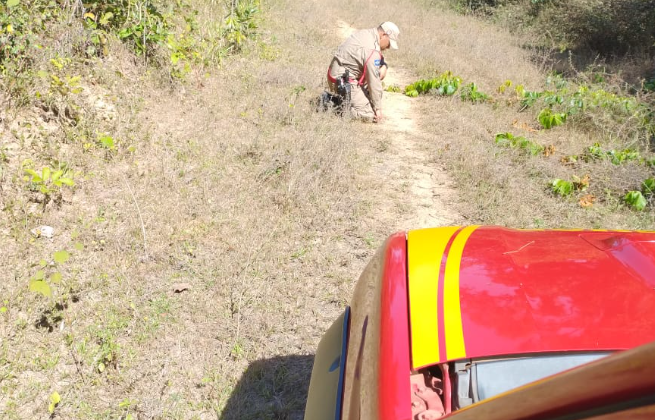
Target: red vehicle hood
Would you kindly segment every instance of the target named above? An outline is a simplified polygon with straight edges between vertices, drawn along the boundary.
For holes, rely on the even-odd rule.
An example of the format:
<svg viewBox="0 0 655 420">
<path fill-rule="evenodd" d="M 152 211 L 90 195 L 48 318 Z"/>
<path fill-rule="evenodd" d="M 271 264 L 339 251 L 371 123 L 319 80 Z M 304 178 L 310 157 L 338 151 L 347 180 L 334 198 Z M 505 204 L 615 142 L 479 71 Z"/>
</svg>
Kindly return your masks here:
<svg viewBox="0 0 655 420">
<path fill-rule="evenodd" d="M 409 286 L 410 319 L 413 364 L 416 368 L 455 359 L 548 352 L 615 350 L 632 348 L 655 339 L 655 234 L 634 232 L 514 230 L 496 227 L 440 228 L 409 232 L 408 238 Z"/>
</svg>

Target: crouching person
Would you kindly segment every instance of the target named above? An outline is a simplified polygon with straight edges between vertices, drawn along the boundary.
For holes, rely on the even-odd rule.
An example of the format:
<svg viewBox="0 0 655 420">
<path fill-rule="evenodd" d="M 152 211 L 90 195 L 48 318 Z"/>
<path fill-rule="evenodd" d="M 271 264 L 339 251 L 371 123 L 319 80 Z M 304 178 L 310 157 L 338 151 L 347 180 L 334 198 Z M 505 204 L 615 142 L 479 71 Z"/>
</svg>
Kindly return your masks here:
<svg viewBox="0 0 655 420">
<path fill-rule="evenodd" d="M 383 117 L 382 110 L 382 81 L 387 69 L 381 52 L 390 48 L 394 50 L 398 48 L 397 42 L 399 34 L 399 28 L 392 22 L 385 22 L 376 28 L 360 30 L 353 33 L 336 51 L 328 69 L 327 78 L 330 91 L 334 94 L 339 96 L 350 109 L 350 113 L 353 117 L 380 123 Z M 344 77 L 349 85 L 350 95 L 349 102 L 343 96 L 343 81 Z"/>
</svg>

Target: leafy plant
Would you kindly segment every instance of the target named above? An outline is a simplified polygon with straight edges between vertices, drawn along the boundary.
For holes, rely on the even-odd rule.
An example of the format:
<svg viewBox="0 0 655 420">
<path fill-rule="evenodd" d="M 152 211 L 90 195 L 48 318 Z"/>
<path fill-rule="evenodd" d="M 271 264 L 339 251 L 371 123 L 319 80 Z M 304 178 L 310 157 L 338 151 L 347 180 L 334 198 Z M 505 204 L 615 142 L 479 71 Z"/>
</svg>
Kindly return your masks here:
<svg viewBox="0 0 655 420">
<path fill-rule="evenodd" d="M 475 83 L 471 83 L 463 87 L 462 87 L 460 95 L 461 99 L 465 101 L 469 101 L 474 103 L 485 102 L 489 101 L 490 99 L 489 95 L 486 94 L 479 91 L 477 86 Z"/>
<path fill-rule="evenodd" d="M 61 199 L 61 189 L 65 187 L 73 187 L 75 184 L 72 178 L 69 174 L 69 169 L 64 165 L 60 169 L 54 170 L 47 166 L 42 168 L 40 173 L 30 168 L 31 160 L 26 160 L 23 164 L 23 170 L 25 174 L 24 179 L 29 190 L 38 192 L 44 195 L 38 201 L 42 203 L 42 207 L 45 212 L 46 205 L 54 198 L 57 201 Z"/>
<path fill-rule="evenodd" d="M 574 191 L 574 186 L 572 182 L 560 179 L 556 179 L 551 182 L 551 188 L 554 193 L 560 196 L 564 197 L 569 195 Z"/>
<path fill-rule="evenodd" d="M 514 136 L 512 133 L 506 132 L 496 134 L 495 139 L 496 144 L 503 146 L 521 149 L 527 151 L 530 155 L 535 156 L 545 151 L 544 147 L 522 136 Z"/>
<path fill-rule="evenodd" d="M 604 159 L 608 160 L 615 165 L 620 165 L 629 161 L 637 161 L 643 164 L 647 164 L 647 161 L 641 157 L 640 152 L 629 149 L 625 149 L 621 151 L 611 150 L 604 150 L 599 143 L 595 143 L 587 148 L 583 156 L 587 161 L 592 160 L 600 160 Z"/>
<path fill-rule="evenodd" d="M 61 400 L 61 398 L 58 392 L 54 391 L 50 396 L 49 398 L 49 402 L 48 411 L 51 415 L 54 414 L 55 408 L 57 407 Z"/>
<path fill-rule="evenodd" d="M 58 117 L 60 122 L 65 121 L 75 123 L 79 121 L 79 106 L 75 103 L 74 96 L 82 92 L 81 79 L 81 75 L 74 76 L 69 74 L 69 68 L 72 62 L 70 58 L 56 56 L 49 61 L 51 71 L 41 70 L 37 71 L 37 76 L 42 79 L 47 81 L 49 87 L 44 91 L 37 91 L 35 95 L 40 107 L 44 110 L 53 114 Z"/>
<path fill-rule="evenodd" d="M 402 92 L 402 88 L 398 85 L 396 84 L 392 84 L 394 85 L 387 86 L 385 89 L 385 91 L 396 93 L 400 93 Z"/>
<path fill-rule="evenodd" d="M 645 196 L 649 197 L 653 197 L 655 194 L 655 178 L 651 178 L 644 180 L 642 183 L 642 191 Z"/>
<path fill-rule="evenodd" d="M 54 171 L 49 167 L 43 167 L 41 173 L 40 173 L 25 167 L 24 172 L 32 178 L 28 178 L 30 184 L 44 194 L 48 195 L 65 185 L 73 187 L 75 184 L 72 178 L 67 177 L 62 169 Z"/>
<path fill-rule="evenodd" d="M 231 13 L 224 19 L 222 30 L 224 36 L 228 43 L 228 50 L 233 53 L 241 50 L 244 42 L 247 38 L 253 34 L 258 27 L 256 17 L 259 12 L 259 0 L 242 0 L 233 2 L 236 6 L 232 8 Z"/>
<path fill-rule="evenodd" d="M 535 104 L 545 93 L 533 91 L 527 91 L 523 89 L 523 86 L 518 86 L 516 89 L 517 93 L 522 97 L 521 106 L 523 110 Z"/>
<path fill-rule="evenodd" d="M 539 114 L 537 118 L 540 124 L 546 129 L 550 129 L 553 127 L 561 125 L 565 123 L 567 115 L 564 113 L 553 113 L 551 109 L 545 107 Z"/>
<path fill-rule="evenodd" d="M 501 94 L 503 94 L 506 90 L 512 86 L 512 82 L 511 80 L 507 80 L 497 88 L 497 92 Z"/>
<path fill-rule="evenodd" d="M 116 35 L 122 41 L 132 46 L 137 55 L 147 55 L 151 44 L 164 44 L 171 30 L 171 25 L 168 19 L 163 15 L 152 1 L 144 0 L 92 0 L 85 4 L 86 12 L 83 17 L 86 28 L 90 30 L 92 45 L 87 49 L 87 53 L 95 54 L 99 51 L 106 52 L 106 36 L 111 33 Z"/>
<path fill-rule="evenodd" d="M 632 208 L 638 211 L 643 211 L 647 204 L 647 200 L 640 191 L 629 191 L 624 197 L 624 201 Z"/>
<path fill-rule="evenodd" d="M 60 272 L 61 265 L 68 261 L 70 257 L 69 251 L 64 250 L 54 252 L 52 265 L 45 260 L 41 260 L 38 264 L 40 268 L 30 279 L 29 288 L 30 291 L 38 293 L 46 297 L 52 297 L 52 293 L 51 284 L 57 284 L 61 283 L 63 277 L 61 271 Z"/>
<path fill-rule="evenodd" d="M 411 97 L 415 97 L 421 94 L 427 94 L 429 93 L 444 96 L 452 96 L 459 88 L 462 82 L 461 78 L 453 75 L 449 70 L 438 77 L 427 80 L 420 80 L 405 87 L 405 94 Z"/>
</svg>

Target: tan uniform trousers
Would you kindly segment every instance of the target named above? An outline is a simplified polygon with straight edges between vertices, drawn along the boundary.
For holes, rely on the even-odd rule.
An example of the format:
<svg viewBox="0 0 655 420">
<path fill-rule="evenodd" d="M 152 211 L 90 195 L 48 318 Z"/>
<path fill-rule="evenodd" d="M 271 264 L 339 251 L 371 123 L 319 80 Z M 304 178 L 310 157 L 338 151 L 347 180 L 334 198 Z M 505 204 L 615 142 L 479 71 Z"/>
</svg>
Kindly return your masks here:
<svg viewBox="0 0 655 420">
<path fill-rule="evenodd" d="M 366 87 L 361 87 L 355 82 L 351 83 L 351 106 L 350 112 L 352 117 L 354 118 L 366 120 L 373 120 L 375 116 L 375 113 L 368 97 L 368 92 Z M 330 67 L 331 74 L 343 74 L 343 69 L 334 58 Z M 336 85 L 328 79 L 329 90 L 334 93 L 337 93 Z"/>
<path fill-rule="evenodd" d="M 368 98 L 368 93 L 365 88 L 360 87 L 357 83 L 351 83 L 351 101 L 350 112 L 352 117 L 354 118 L 366 120 L 373 120 L 375 116 L 375 113 Z M 334 83 L 328 81 L 329 87 L 331 92 L 336 93 L 336 87 Z"/>
<path fill-rule="evenodd" d="M 351 115 L 355 118 L 360 118 L 366 120 L 373 120 L 375 116 L 375 112 L 374 112 L 368 97 L 368 91 L 364 88 L 361 87 L 356 84 L 351 84 Z"/>
</svg>

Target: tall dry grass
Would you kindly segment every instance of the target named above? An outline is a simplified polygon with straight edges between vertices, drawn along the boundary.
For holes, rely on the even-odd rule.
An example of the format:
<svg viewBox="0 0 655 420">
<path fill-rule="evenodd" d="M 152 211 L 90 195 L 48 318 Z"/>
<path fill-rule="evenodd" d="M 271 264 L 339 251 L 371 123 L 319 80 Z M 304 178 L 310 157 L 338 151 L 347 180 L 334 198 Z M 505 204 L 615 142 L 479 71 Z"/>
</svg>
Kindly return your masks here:
<svg viewBox="0 0 655 420">
<path fill-rule="evenodd" d="M 652 156 L 646 143 L 635 142 L 631 135 L 622 134 L 626 127 L 602 119 L 604 115 L 595 115 L 585 124 L 569 124 L 550 130 L 540 130 L 536 117 L 540 109 L 529 109 L 519 113 L 520 105 L 505 106 L 504 101 L 513 94 L 498 95 L 495 91 L 505 80 L 511 80 L 514 86 L 521 84 L 529 90 L 542 90 L 547 76 L 547 60 L 529 55 L 530 40 L 514 38 L 504 30 L 482 22 L 471 23 L 470 16 L 456 16 L 425 2 L 417 2 L 417 15 L 409 17 L 409 21 L 416 22 L 417 31 L 410 24 L 402 39 L 413 47 L 401 53 L 422 77 L 448 70 L 464 78 L 464 83 L 475 82 L 486 92 L 504 98 L 492 105 L 474 105 L 463 103 L 457 98 L 427 98 L 421 102 L 423 129 L 433 134 L 430 143 L 425 146 L 432 151 L 436 161 L 448 167 L 458 186 L 461 202 L 459 209 L 471 222 L 497 224 L 518 227 L 652 228 L 655 215 L 651 209 L 644 214 L 629 210 L 620 199 L 629 190 L 639 189 L 642 180 L 654 176 L 651 168 L 640 164 L 613 165 L 607 161 L 593 162 L 580 161 L 573 165 L 564 165 L 559 161 L 563 156 L 583 154 L 587 147 L 598 141 L 606 149 L 622 150 L 628 148 L 640 150 L 645 157 Z M 544 146 L 553 145 L 556 152 L 550 156 L 530 157 L 517 151 L 500 148 L 494 144 L 494 134 L 508 131 L 528 138 Z M 554 179 L 573 179 L 589 175 L 591 180 L 588 190 L 567 199 L 556 197 L 550 192 L 549 183 Z M 595 203 L 591 208 L 582 208 L 577 200 L 588 194 L 594 195 Z M 428 36 L 419 28 L 431 28 Z"/>
<path fill-rule="evenodd" d="M 99 131 L 109 130 L 117 145 L 115 150 L 81 147 L 87 140 L 54 135 L 47 149 L 18 142 L 5 176 L 14 178 L 16 191 L 3 190 L 3 216 L 0 293 L 7 310 L 0 315 L 2 396 L 0 410 L 3 418 L 19 419 L 48 416 L 48 398 L 55 390 L 62 397 L 54 413 L 60 418 L 233 418 L 298 418 L 302 413 L 312 354 L 319 337 L 343 309 L 359 271 L 391 228 L 372 222 L 380 184 L 366 177 L 370 164 L 357 148 L 372 136 L 368 128 L 315 111 L 309 102 L 320 92 L 329 55 L 339 39 L 319 16 L 308 18 L 311 5 L 280 2 L 265 8 L 260 38 L 250 44 L 244 55 L 225 61 L 221 70 L 191 74 L 185 83 L 170 83 L 160 72 L 146 73 L 140 63 L 113 57 L 93 71 L 108 93 L 104 98 L 116 107 L 112 121 L 94 127 Z M 51 155 L 75 168 L 76 186 L 43 212 L 19 194 L 22 187 L 20 161 L 29 157 L 39 164 Z M 72 259 L 58 266 L 64 280 L 54 285 L 52 300 L 28 291 L 29 279 L 59 250 L 69 250 Z M 29 230 L 42 224 L 55 228 L 54 239 L 34 238 Z M 37 126 L 38 118 L 27 115 L 24 121 Z M 334 8 L 332 17 L 342 17 Z"/>
</svg>

